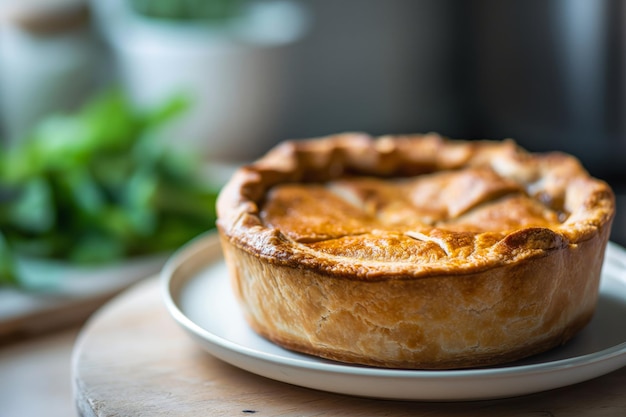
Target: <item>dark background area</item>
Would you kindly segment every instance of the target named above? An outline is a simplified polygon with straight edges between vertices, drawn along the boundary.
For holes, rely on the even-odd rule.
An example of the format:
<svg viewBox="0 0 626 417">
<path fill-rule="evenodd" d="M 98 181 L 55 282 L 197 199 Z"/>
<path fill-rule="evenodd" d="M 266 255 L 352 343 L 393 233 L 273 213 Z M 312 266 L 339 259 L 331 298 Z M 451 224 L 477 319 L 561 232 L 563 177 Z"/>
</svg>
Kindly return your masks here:
<svg viewBox="0 0 626 417">
<path fill-rule="evenodd" d="M 577 155 L 593 174 L 620 185 L 626 178 L 626 123 L 622 115 L 626 109 L 624 81 L 625 37 L 623 21 L 626 17 L 624 2 L 611 0 L 587 1 L 509 1 L 485 0 L 464 2 L 423 0 L 357 1 L 332 2 L 323 0 L 311 2 L 316 20 L 311 33 L 293 50 L 293 66 L 290 78 L 294 91 L 281 137 L 315 136 L 345 130 L 362 130 L 373 134 L 434 131 L 456 138 L 513 138 L 531 151 L 561 150 Z"/>
</svg>

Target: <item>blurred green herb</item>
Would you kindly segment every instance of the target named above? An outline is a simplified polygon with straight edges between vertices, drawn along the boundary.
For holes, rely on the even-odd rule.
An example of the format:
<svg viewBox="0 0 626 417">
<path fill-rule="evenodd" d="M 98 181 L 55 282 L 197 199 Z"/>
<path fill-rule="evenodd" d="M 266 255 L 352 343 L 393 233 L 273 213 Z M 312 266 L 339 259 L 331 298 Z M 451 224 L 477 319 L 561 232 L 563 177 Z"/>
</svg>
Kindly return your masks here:
<svg viewBox="0 0 626 417">
<path fill-rule="evenodd" d="M 128 0 L 131 7 L 134 11 L 147 17 L 174 20 L 217 22 L 221 22 L 229 20 L 239 15 L 244 5 L 249 0 Z"/>
<path fill-rule="evenodd" d="M 168 147 L 158 135 L 160 129 L 168 122 L 183 112 L 187 106 L 183 98 L 174 98 L 153 111 L 142 113 L 135 110 L 120 91 L 110 91 L 99 96 L 75 114 L 50 116 L 40 123 L 29 137 L 10 149 L 0 151 L 0 283 L 15 283 L 19 281 L 14 267 L 16 255 L 57 259 L 86 264 L 103 263 L 139 255 L 171 251 L 201 233 L 215 227 L 215 210 L 216 188 L 200 177 L 201 162 Z"/>
</svg>

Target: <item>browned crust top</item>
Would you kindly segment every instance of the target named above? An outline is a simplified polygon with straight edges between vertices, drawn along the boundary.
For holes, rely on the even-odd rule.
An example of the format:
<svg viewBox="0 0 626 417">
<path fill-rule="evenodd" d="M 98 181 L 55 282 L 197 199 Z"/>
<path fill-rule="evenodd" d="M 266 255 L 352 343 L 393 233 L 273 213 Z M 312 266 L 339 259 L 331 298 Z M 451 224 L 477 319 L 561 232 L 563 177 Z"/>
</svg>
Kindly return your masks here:
<svg viewBox="0 0 626 417">
<path fill-rule="evenodd" d="M 239 169 L 221 191 L 217 205 L 219 230 L 232 244 L 264 260 L 301 269 L 309 269 L 339 277 L 359 279 L 401 279 L 450 274 L 467 274 L 547 255 L 554 251 L 563 250 L 595 237 L 610 225 L 615 211 L 614 194 L 606 183 L 590 176 L 575 157 L 557 152 L 536 154 L 525 151 L 513 141 L 467 141 L 446 139 L 436 134 L 374 137 L 359 133 L 347 133 L 323 138 L 285 142 L 254 163 Z M 269 215 L 268 196 L 276 190 L 289 186 L 302 187 L 309 192 L 313 187 L 346 181 L 351 185 L 351 178 L 373 178 L 378 179 L 419 178 L 429 176 L 431 185 L 442 186 L 442 193 L 420 194 L 447 201 L 445 213 L 431 221 L 396 221 L 393 226 L 376 224 L 366 230 L 352 229 L 329 236 L 303 233 L 283 218 Z M 515 193 L 499 210 L 517 209 L 527 202 L 534 206 L 519 214 L 520 222 L 512 225 L 510 219 L 494 221 L 492 214 L 473 216 L 469 221 L 467 212 L 483 203 L 467 196 L 463 184 L 475 184 L 474 177 L 479 177 L 483 184 L 500 184 L 493 187 L 483 187 L 481 198 L 492 200 Z M 407 256 L 395 257 L 393 253 L 371 258 L 356 250 L 369 238 L 374 246 L 381 237 L 397 242 L 396 248 Z M 529 211 L 540 205 L 549 215 L 541 216 L 541 221 L 523 221 Z M 454 182 L 438 174 L 455 173 Z M 282 191 L 287 197 L 293 191 Z"/>
</svg>

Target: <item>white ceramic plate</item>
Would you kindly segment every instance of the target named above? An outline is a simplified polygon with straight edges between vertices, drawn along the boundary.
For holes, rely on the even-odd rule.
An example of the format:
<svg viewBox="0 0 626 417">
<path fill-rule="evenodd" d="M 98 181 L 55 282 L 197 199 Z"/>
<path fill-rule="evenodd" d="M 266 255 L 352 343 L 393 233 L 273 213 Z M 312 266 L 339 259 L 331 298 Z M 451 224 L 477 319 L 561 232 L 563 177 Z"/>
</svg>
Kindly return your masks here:
<svg viewBox="0 0 626 417">
<path fill-rule="evenodd" d="M 626 313 L 626 251 L 613 243 L 609 243 L 602 277 L 601 292 L 597 313 L 591 323 L 578 335 L 566 345 L 543 354 L 504 366 L 466 370 L 424 371 L 414 370 L 394 370 L 342 364 L 288 351 L 260 337 L 249 328 L 242 316 L 230 287 L 227 271 L 216 235 L 208 235 L 190 243 L 171 258 L 162 272 L 165 303 L 172 316 L 201 346 L 217 358 L 250 372 L 276 380 L 296 385 L 330 392 L 385 399 L 435 401 L 456 401 L 500 398 L 528 394 L 570 385 L 603 375 L 626 365 L 626 326 L 622 323 Z"/>
<path fill-rule="evenodd" d="M 20 279 L 20 287 L 0 286 L 0 339 L 17 334 L 34 334 L 81 322 L 96 310 L 107 299 L 140 280 L 159 273 L 171 253 L 140 257 L 99 266 L 77 266 L 62 261 L 17 257 L 17 269 Z"/>
<path fill-rule="evenodd" d="M 17 257 L 17 269 L 22 290 L 40 295 L 45 294 L 60 297 L 83 298 L 100 296 L 119 291 L 142 279 L 159 273 L 171 255 L 172 251 L 156 254 L 146 255 L 115 261 L 100 265 L 75 265 L 65 261 L 37 258 Z"/>
</svg>

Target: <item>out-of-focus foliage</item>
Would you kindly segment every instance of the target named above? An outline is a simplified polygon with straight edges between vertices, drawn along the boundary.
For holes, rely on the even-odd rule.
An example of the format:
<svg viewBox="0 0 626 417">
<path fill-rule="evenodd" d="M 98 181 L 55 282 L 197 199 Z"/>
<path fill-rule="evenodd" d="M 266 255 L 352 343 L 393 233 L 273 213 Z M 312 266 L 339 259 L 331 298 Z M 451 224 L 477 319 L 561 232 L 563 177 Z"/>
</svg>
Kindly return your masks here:
<svg viewBox="0 0 626 417">
<path fill-rule="evenodd" d="M 128 0 L 131 7 L 134 11 L 147 17 L 176 20 L 191 20 L 196 21 L 219 22 L 231 19 L 239 15 L 243 6 L 247 0 Z"/>
<path fill-rule="evenodd" d="M 20 282 L 13 267 L 15 256 L 20 255 L 67 260 L 73 263 L 91 264 L 108 262 L 134 256 L 173 250 L 197 235 L 215 227 L 215 201 L 217 190 L 200 176 L 201 162 L 172 149 L 157 133 L 162 126 L 186 109 L 186 101 L 177 97 L 150 112 L 137 112 L 120 91 L 109 91 L 97 97 L 78 112 L 70 115 L 51 115 L 35 127 L 31 135 L 12 148 L 0 150 L 0 282 Z"/>
</svg>

